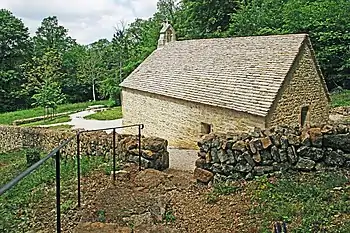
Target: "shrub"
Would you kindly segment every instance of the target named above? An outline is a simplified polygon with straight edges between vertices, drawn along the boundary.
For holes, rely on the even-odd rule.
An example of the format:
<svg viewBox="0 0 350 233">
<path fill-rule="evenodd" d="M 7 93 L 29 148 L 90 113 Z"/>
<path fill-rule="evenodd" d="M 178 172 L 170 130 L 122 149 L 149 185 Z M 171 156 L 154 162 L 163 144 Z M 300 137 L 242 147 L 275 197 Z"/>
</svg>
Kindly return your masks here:
<svg viewBox="0 0 350 233">
<path fill-rule="evenodd" d="M 39 148 L 33 147 L 35 148 L 25 148 L 25 152 L 27 164 L 27 167 L 29 167 L 31 166 L 40 160 L 40 156 L 41 150 Z"/>
</svg>

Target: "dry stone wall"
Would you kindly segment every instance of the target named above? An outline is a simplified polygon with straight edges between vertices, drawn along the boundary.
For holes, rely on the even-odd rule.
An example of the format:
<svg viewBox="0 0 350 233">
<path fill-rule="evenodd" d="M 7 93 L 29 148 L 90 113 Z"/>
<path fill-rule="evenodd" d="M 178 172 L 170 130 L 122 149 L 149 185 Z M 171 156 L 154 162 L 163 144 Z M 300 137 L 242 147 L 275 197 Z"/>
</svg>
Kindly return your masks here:
<svg viewBox="0 0 350 233">
<path fill-rule="evenodd" d="M 256 129 L 249 133 L 210 134 L 203 136 L 197 145 L 200 147 L 199 158 L 196 162 L 196 168 L 194 174 L 197 180 L 207 183 L 212 180 L 215 182 L 228 181 L 240 179 L 250 179 L 254 177 L 269 174 L 278 174 L 289 170 L 308 171 L 343 168 L 350 169 L 350 127 L 343 125 L 332 126 L 326 125 L 318 128 L 311 128 L 307 130 L 299 130 L 298 128 L 284 127 L 279 126 L 264 130 Z"/>
<path fill-rule="evenodd" d="M 10 126 L 0 126 L 0 153 L 27 147 L 36 147 L 48 153 L 49 152 L 69 138 L 77 133 L 73 131 L 57 130 L 53 130 L 41 128 L 29 128 Z M 167 150 L 168 144 L 166 140 L 156 137 L 142 137 L 141 141 L 142 165 L 146 168 L 154 168 L 159 170 L 163 170 L 169 167 L 169 154 Z M 112 156 L 113 152 L 113 135 L 102 131 L 100 132 L 96 132 L 84 133 L 80 135 L 80 139 L 81 155 L 96 156 Z M 138 137 L 133 135 L 121 134 L 116 134 L 116 153 L 121 160 L 125 161 L 138 163 L 138 157 L 139 153 L 138 148 Z M 77 150 L 77 145 L 76 140 L 72 140 L 66 147 L 62 148 L 61 152 L 62 156 L 76 156 Z"/>
</svg>

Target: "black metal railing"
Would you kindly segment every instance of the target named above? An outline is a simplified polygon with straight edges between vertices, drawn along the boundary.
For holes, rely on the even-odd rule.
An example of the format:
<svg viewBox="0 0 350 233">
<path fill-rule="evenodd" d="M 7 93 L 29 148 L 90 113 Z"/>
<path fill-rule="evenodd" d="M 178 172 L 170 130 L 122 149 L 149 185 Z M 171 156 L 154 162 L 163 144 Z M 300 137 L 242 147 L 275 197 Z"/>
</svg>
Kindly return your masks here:
<svg viewBox="0 0 350 233">
<path fill-rule="evenodd" d="M 80 141 L 81 143 L 80 135 L 84 133 L 101 131 L 112 130 L 113 137 L 113 141 L 112 145 L 113 149 L 113 180 L 116 181 L 116 129 L 129 128 L 134 127 L 138 127 L 138 138 L 139 160 L 139 170 L 141 170 L 141 131 L 145 126 L 142 124 L 131 125 L 118 127 L 107 128 L 92 130 L 87 130 L 79 131 L 73 136 L 68 139 L 62 143 L 54 149 L 46 156 L 28 168 L 22 173 L 0 188 L 0 196 L 13 187 L 24 178 L 29 175 L 47 161 L 51 158 L 55 157 L 55 161 L 56 173 L 55 177 L 56 183 L 56 231 L 59 233 L 61 232 L 61 190 L 60 183 L 61 179 L 60 168 L 60 150 L 76 138 L 77 146 L 77 178 L 78 182 L 77 186 L 78 190 L 78 207 L 81 207 L 81 183 L 80 178 L 81 174 L 80 151 Z"/>
</svg>

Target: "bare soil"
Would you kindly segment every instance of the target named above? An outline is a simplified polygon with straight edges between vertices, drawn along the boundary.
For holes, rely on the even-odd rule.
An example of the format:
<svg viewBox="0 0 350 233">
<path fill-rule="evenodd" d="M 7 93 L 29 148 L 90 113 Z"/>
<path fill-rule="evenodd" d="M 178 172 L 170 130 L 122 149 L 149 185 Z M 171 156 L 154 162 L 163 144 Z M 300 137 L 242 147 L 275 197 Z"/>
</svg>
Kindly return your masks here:
<svg viewBox="0 0 350 233">
<path fill-rule="evenodd" d="M 130 173 L 118 175 L 116 183 L 114 183 L 110 180 L 103 190 L 97 193 L 93 201 L 86 205 L 81 213 L 81 220 L 79 225 L 75 228 L 74 232 L 80 233 L 95 232 L 155 232 L 159 233 L 164 232 L 209 232 L 213 233 L 240 232 L 257 232 L 260 230 L 255 227 L 255 217 L 249 214 L 250 199 L 244 190 L 244 184 L 239 184 L 242 188 L 240 192 L 226 196 L 219 196 L 213 204 L 208 203 L 208 195 L 210 195 L 211 190 L 206 186 L 196 183 L 191 172 L 168 169 L 165 173 L 153 170 L 147 170 L 139 172 L 135 166 L 130 166 L 125 169 Z M 157 207 L 165 209 L 165 218 L 157 218 Z M 159 205 L 159 200 L 164 203 Z M 149 212 L 151 216 L 147 216 Z"/>
</svg>

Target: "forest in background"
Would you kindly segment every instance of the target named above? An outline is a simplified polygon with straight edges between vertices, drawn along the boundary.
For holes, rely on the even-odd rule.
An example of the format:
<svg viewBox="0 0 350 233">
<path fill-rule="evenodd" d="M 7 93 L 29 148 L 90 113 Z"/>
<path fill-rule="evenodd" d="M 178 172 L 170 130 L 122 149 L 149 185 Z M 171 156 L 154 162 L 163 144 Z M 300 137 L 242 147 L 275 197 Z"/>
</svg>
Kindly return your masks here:
<svg viewBox="0 0 350 233">
<path fill-rule="evenodd" d="M 156 47 L 162 22 L 167 19 L 172 23 L 177 33 L 178 40 L 224 37 L 300 33 L 308 33 L 311 39 L 329 89 L 340 88 L 350 89 L 350 0 L 186 0 L 158 0 L 157 11 L 150 19 L 137 19 L 128 25 L 124 25 L 117 22 L 120 26 L 116 29 L 112 40 L 102 39 L 88 45 L 81 45 L 68 35 L 68 30 L 60 25 L 57 16 L 49 16 L 43 19 L 34 36 L 30 36 L 28 28 L 8 10 L 0 9 L 0 112 L 12 111 L 37 106 L 52 107 L 58 104 L 66 102 L 71 103 L 97 99 L 111 99 L 118 105 L 120 101 L 120 92 L 119 83 L 129 75 Z"/>
</svg>

